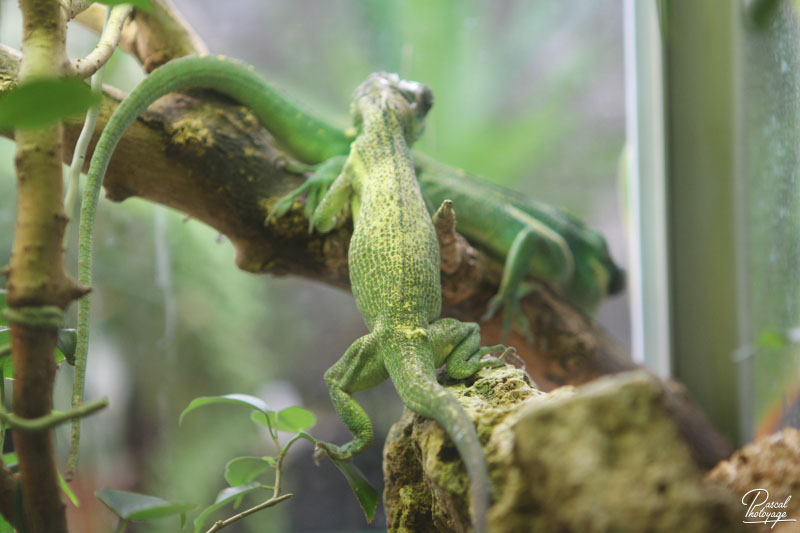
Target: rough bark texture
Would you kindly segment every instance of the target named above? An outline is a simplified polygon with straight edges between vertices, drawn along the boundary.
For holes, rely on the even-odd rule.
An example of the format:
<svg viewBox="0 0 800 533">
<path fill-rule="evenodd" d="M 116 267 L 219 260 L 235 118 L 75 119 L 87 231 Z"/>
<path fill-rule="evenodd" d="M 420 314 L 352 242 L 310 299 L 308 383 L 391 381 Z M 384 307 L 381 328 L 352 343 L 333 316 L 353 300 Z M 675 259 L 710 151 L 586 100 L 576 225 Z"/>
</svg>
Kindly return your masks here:
<svg viewBox="0 0 800 533">
<path fill-rule="evenodd" d="M 606 377 L 579 388 L 565 387 L 546 394 L 531 386 L 521 371 L 509 367 L 480 372 L 471 388 L 460 382 L 449 387 L 474 418 L 484 444 L 494 489 L 494 502 L 489 515 L 490 530 L 496 533 L 556 531 L 561 532 L 676 532 L 742 531 L 741 519 L 736 513 L 736 495 L 706 482 L 665 403 L 665 390 L 658 381 L 641 372 Z M 385 492 L 383 497 L 390 531 L 439 532 L 469 532 L 466 499 L 467 476 L 449 439 L 436 423 L 407 412 L 393 427 L 384 449 Z"/>
</svg>

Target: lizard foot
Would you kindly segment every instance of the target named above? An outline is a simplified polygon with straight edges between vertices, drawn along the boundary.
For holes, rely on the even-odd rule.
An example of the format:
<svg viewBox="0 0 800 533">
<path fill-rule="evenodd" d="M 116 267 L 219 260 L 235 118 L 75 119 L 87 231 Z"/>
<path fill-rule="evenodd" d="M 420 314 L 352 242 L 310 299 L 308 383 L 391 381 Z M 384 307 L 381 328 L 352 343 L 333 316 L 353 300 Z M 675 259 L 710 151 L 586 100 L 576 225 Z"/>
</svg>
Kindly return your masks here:
<svg viewBox="0 0 800 533">
<path fill-rule="evenodd" d="M 501 344 L 491 346 L 481 347 L 478 351 L 480 359 L 480 368 L 492 368 L 502 366 L 507 363 L 506 359 L 512 356 L 516 356 L 516 350 L 512 347 L 507 347 Z M 502 353 L 497 357 L 490 355 L 498 352 L 502 350 Z"/>
<path fill-rule="evenodd" d="M 306 201 L 303 214 L 309 221 L 309 232 L 313 231 L 312 215 L 322 199 L 328 191 L 343 167 L 345 157 L 335 156 L 321 164 L 316 168 L 311 176 L 298 188 L 278 200 L 272 208 L 266 220 L 265 225 L 275 219 L 283 216 L 291 209 L 296 199 L 302 195 L 306 195 Z"/>
<path fill-rule="evenodd" d="M 501 322 L 501 332 L 503 342 L 506 342 L 510 333 L 512 322 L 515 324 L 518 330 L 525 338 L 528 343 L 532 343 L 534 339 L 534 335 L 527 317 L 524 313 L 520 304 L 521 300 L 532 291 L 537 289 L 538 285 L 534 283 L 522 283 L 515 289 L 502 288 L 490 301 L 487 307 L 487 310 L 481 318 L 481 322 L 485 322 L 495 316 L 500 308 L 503 307 L 503 312 Z"/>
<path fill-rule="evenodd" d="M 333 460 L 339 461 L 350 460 L 354 454 L 342 449 L 346 447 L 323 442 L 317 442 L 315 445 L 315 449 L 313 453 L 313 459 L 317 466 L 323 457 L 328 457 Z"/>
</svg>

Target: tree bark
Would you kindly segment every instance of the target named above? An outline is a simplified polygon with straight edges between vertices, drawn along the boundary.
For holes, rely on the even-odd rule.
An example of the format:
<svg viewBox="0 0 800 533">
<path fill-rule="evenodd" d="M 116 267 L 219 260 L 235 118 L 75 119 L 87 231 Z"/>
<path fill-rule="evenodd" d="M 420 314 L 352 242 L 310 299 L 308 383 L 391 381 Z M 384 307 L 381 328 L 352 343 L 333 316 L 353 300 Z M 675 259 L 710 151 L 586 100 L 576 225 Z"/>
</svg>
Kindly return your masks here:
<svg viewBox="0 0 800 533">
<path fill-rule="evenodd" d="M 16 130 L 17 216 L 6 288 L 9 307 L 18 316 L 10 318 L 12 355 L 15 372 L 13 407 L 16 416 L 34 418 L 50 413 L 55 366 L 53 357 L 58 329 L 51 325 L 44 326 L 24 317 L 48 306 L 65 307 L 84 292 L 64 273 L 62 244 L 67 218 L 63 210 L 62 171 L 62 153 L 63 131 L 60 123 L 47 127 Z M 32 533 L 66 533 L 67 529 L 64 505 L 60 495 L 51 429 L 33 432 L 13 431 L 15 449 L 18 454 L 25 526 L 25 530 Z M 23 55 L 19 71 L 20 81 L 46 76 L 60 76 L 67 61 L 65 46 L 66 27 L 58 0 L 24 0 L 20 2 L 23 18 Z"/>
</svg>

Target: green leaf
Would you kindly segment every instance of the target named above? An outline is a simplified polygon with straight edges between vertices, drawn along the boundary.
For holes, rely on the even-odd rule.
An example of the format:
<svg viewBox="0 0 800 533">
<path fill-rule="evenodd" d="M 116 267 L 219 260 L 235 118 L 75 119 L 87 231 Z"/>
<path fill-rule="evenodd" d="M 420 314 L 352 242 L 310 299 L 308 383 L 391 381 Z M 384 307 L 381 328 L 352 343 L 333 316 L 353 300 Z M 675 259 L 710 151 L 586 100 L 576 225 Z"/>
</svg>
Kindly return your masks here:
<svg viewBox="0 0 800 533">
<path fill-rule="evenodd" d="M 58 474 L 59 482 L 61 488 L 64 493 L 69 499 L 75 507 L 79 507 L 80 503 L 77 497 L 64 479 L 59 472 Z"/>
<path fill-rule="evenodd" d="M 246 456 L 233 459 L 226 464 L 224 476 L 226 480 L 232 487 L 244 485 L 251 483 L 260 475 L 267 470 L 275 466 L 275 460 L 271 457 L 248 457 Z"/>
<path fill-rule="evenodd" d="M 8 306 L 6 299 L 6 289 L 0 289 L 0 325 L 6 325 L 8 324 L 2 312 L 3 309 Z"/>
<path fill-rule="evenodd" d="M 16 452 L 11 452 L 2 455 L 3 462 L 10 471 L 14 472 L 18 465 L 18 458 Z"/>
<path fill-rule="evenodd" d="M 75 329 L 58 329 L 57 348 L 61 353 L 63 357 L 71 366 L 75 366 L 75 353 L 77 341 L 77 334 Z"/>
<path fill-rule="evenodd" d="M 250 416 L 251 420 L 257 424 L 264 426 L 272 430 L 276 425 L 276 413 L 273 411 L 269 411 L 265 413 L 263 412 L 252 412 Z"/>
<path fill-rule="evenodd" d="M 113 512 L 123 520 L 134 521 L 145 521 L 179 514 L 183 514 L 187 511 L 196 507 L 196 504 L 171 502 L 155 497 L 137 493 L 105 488 L 97 491 L 94 495 L 100 500 Z"/>
<path fill-rule="evenodd" d="M 1 515 L 0 518 L 0 533 L 14 533 L 14 529 Z"/>
<path fill-rule="evenodd" d="M 316 422 L 316 416 L 310 411 L 301 407 L 293 406 L 279 411 L 277 414 L 277 429 L 283 431 L 295 433 L 306 430 L 314 426 Z"/>
<path fill-rule="evenodd" d="M 0 357 L 0 370 L 2 370 L 3 377 L 6 378 L 13 379 L 14 374 L 11 354 L 7 353 L 6 355 Z M 10 346 L 10 328 L 6 326 L 0 326 L 0 347 L 6 347 Z"/>
<path fill-rule="evenodd" d="M 2 370 L 3 378 L 12 379 L 14 378 L 13 360 L 10 353 L 0 353 L 0 370 Z M 10 346 L 10 328 L 6 326 L 0 326 L 0 350 Z M 59 364 L 65 360 L 65 354 L 58 346 L 54 353 L 54 360 L 56 364 Z M 75 331 L 73 330 L 59 330 L 59 342 L 61 342 L 61 331 Z M 74 347 L 72 353 L 74 359 Z M 64 347 L 68 348 L 68 344 Z"/>
<path fill-rule="evenodd" d="M 278 412 L 270 411 L 266 413 L 255 412 L 251 414 L 251 418 L 254 422 L 264 426 L 286 432 L 295 433 L 308 429 L 315 425 L 316 421 L 315 415 L 311 412 L 301 407 L 289 407 Z"/>
<path fill-rule="evenodd" d="M 210 515 L 227 504 L 245 495 L 264 488 L 259 482 L 254 482 L 249 484 L 240 486 L 223 489 L 217 496 L 215 503 L 203 510 L 193 523 L 195 529 L 195 533 L 200 533 L 203 529 L 203 527 Z"/>
<path fill-rule="evenodd" d="M 98 3 L 110 6 L 114 6 L 122 4 L 129 4 L 138 9 L 147 12 L 153 12 L 154 8 L 149 0 L 96 0 L 95 4 Z"/>
<path fill-rule="evenodd" d="M 185 415 L 198 408 L 208 405 L 224 403 L 242 405 L 261 412 L 266 413 L 270 411 L 267 405 L 263 400 L 253 396 L 241 394 L 230 394 L 222 396 L 198 397 L 191 401 L 189 405 L 184 409 L 179 418 L 179 426 Z"/>
<path fill-rule="evenodd" d="M 89 86 L 81 80 L 76 78 L 42 78 L 22 84 L 4 94 L 0 99 L 0 128 L 4 129 L 40 127 L 60 120 L 66 117 L 82 113 L 92 106 L 100 103 L 100 95 L 93 94 Z"/>
<path fill-rule="evenodd" d="M 352 462 L 335 460 L 331 459 L 344 476 L 354 493 L 360 505 L 366 516 L 367 521 L 371 522 L 374 518 L 378 503 L 378 493 L 374 486 L 373 487 L 363 474 Z"/>
</svg>

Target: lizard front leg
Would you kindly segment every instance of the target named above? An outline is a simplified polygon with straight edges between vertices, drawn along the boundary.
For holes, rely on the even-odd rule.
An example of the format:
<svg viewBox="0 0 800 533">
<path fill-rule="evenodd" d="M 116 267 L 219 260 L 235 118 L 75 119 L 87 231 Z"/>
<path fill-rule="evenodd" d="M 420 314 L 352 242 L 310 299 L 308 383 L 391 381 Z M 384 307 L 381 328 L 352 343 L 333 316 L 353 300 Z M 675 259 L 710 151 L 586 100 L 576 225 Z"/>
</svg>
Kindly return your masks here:
<svg viewBox="0 0 800 533">
<path fill-rule="evenodd" d="M 445 364 L 448 375 L 456 379 L 463 379 L 473 375 L 482 368 L 502 366 L 506 356 L 514 352 L 514 349 L 501 345 L 481 347 L 480 330 L 478 324 L 463 322 L 450 318 L 445 318 L 433 322 L 428 328 L 434 354 L 435 367 Z M 501 357 L 490 357 L 483 359 L 485 355 L 502 352 Z"/>
<path fill-rule="evenodd" d="M 309 221 L 309 230 L 313 228 L 311 221 L 314 212 L 319 204 L 343 169 L 347 156 L 334 156 L 317 166 L 311 176 L 298 188 L 278 200 L 271 210 L 266 222 L 269 223 L 272 219 L 283 217 L 291 208 L 295 199 L 302 195 L 307 194 L 304 211 L 304 215 Z"/>
<path fill-rule="evenodd" d="M 370 445 L 373 439 L 373 428 L 368 415 L 352 396 L 354 393 L 372 388 L 387 379 L 388 375 L 378 349 L 379 344 L 375 335 L 371 333 L 356 340 L 347 350 L 340 360 L 325 373 L 325 379 L 328 385 L 333 405 L 339 416 L 354 436 L 353 440 L 343 445 L 338 445 L 327 443 L 318 443 L 317 447 L 325 451 L 331 458 L 339 460 L 346 459 L 363 451 Z"/>
</svg>

